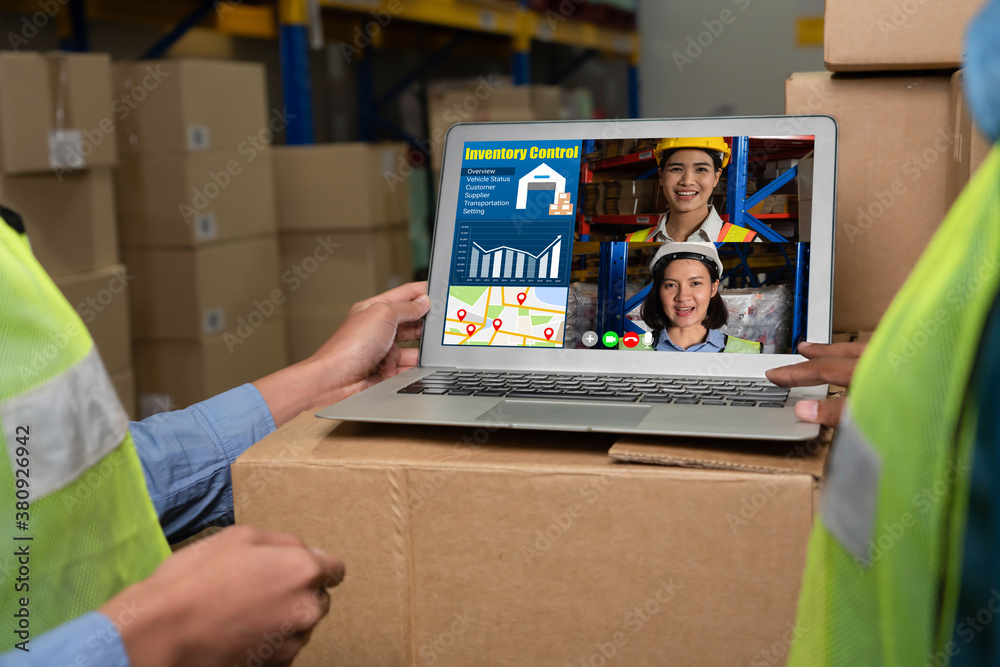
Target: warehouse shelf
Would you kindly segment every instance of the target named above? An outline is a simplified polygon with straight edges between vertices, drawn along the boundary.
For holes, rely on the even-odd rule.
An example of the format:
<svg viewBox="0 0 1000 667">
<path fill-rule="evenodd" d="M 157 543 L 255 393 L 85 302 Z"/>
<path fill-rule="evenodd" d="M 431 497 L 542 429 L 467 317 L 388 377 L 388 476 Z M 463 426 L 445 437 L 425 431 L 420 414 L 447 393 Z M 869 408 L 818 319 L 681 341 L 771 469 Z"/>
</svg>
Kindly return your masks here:
<svg viewBox="0 0 1000 667">
<path fill-rule="evenodd" d="M 603 158 L 588 163 L 587 168 L 591 171 L 595 171 L 643 164 L 648 163 L 651 165 L 655 165 L 653 150 L 649 150 L 615 157 Z"/>
<path fill-rule="evenodd" d="M 172 26 L 170 30 L 142 56 L 148 58 L 162 57 L 188 30 L 196 27 L 212 29 L 226 34 L 267 39 L 279 38 L 282 84 L 291 120 L 287 129 L 289 144 L 313 143 L 312 102 L 309 68 L 310 39 L 321 32 L 310 33 L 311 16 L 308 0 L 277 0 L 257 2 L 206 0 L 173 0 L 153 3 L 131 0 L 65 0 L 69 11 L 60 13 L 61 32 L 68 35 L 61 44 L 69 50 L 87 51 L 88 19 Z M 637 33 L 607 28 L 570 17 L 552 17 L 528 9 L 525 0 L 516 3 L 492 3 L 487 6 L 458 0 L 318 0 L 320 9 L 356 15 L 360 20 L 379 21 L 380 30 L 394 20 L 446 28 L 465 33 L 487 33 L 511 39 L 513 80 L 517 84 L 530 83 L 530 52 L 533 41 L 570 45 L 584 50 L 564 73 L 563 77 L 598 52 L 629 58 L 629 112 L 632 117 L 638 116 L 638 76 L 639 41 Z M 360 104 L 362 115 L 373 122 L 363 123 L 362 139 L 374 140 L 374 126 L 380 125 L 417 148 L 420 142 L 378 117 L 373 80 L 359 81 L 359 94 L 366 95 Z M 359 79 L 370 77 L 371 67 L 362 61 L 370 60 L 373 49 L 370 43 L 359 60 Z M 14 1 L 8 9 L 29 13 L 37 9 L 34 2 Z M 391 89 L 398 93 L 406 87 L 396 84 Z"/>
<path fill-rule="evenodd" d="M 552 24 L 546 16 L 519 6 L 503 7 L 499 5 L 483 6 L 458 0 L 378 0 L 373 3 L 358 3 L 345 0 L 321 0 L 320 4 L 325 8 L 366 14 L 374 19 L 376 15 L 389 20 L 397 19 L 469 31 L 516 37 L 522 40 L 534 40 L 568 45 L 638 58 L 638 37 L 636 33 L 604 28 L 569 17 Z"/>
</svg>

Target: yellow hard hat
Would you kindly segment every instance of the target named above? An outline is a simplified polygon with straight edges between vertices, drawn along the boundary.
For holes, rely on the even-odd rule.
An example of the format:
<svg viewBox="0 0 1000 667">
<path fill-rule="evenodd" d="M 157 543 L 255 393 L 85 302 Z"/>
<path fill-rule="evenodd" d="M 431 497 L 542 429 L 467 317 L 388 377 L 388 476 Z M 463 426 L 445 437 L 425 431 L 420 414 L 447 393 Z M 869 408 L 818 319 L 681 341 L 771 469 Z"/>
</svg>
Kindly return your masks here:
<svg viewBox="0 0 1000 667">
<path fill-rule="evenodd" d="M 722 154 L 722 167 L 726 167 L 729 162 L 731 153 L 730 147 L 722 137 L 688 137 L 686 138 L 665 138 L 660 141 L 654 149 L 654 153 L 658 163 L 660 161 L 662 153 L 669 150 L 687 148 L 700 149 L 713 151 Z"/>
</svg>

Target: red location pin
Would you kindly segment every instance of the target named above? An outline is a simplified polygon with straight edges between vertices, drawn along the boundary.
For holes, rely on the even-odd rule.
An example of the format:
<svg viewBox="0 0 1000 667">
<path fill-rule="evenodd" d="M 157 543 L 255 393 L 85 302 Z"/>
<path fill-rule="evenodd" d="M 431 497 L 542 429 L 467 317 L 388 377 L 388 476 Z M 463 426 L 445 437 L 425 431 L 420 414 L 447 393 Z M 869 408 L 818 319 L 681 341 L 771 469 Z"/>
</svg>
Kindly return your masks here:
<svg viewBox="0 0 1000 667">
<path fill-rule="evenodd" d="M 468 336 L 472 336 L 475 332 L 477 327 L 473 324 L 469 324 L 468 326 L 467 324 L 467 334 Z"/>
<path fill-rule="evenodd" d="M 544 334 L 547 340 L 550 340 L 553 335 L 554 335 L 554 330 L 551 328 L 547 328 L 544 330 Z"/>
<path fill-rule="evenodd" d="M 526 293 L 520 293 L 517 295 L 517 299 L 519 303 L 519 304 L 523 304 L 526 298 Z"/>
<path fill-rule="evenodd" d="M 463 309 L 461 309 L 457 311 L 457 316 L 460 321 L 463 321 L 467 314 L 467 312 Z"/>
<path fill-rule="evenodd" d="M 502 325 L 502 321 L 499 319 L 494 319 L 492 323 L 493 327 L 495 330 L 499 330 Z"/>
</svg>

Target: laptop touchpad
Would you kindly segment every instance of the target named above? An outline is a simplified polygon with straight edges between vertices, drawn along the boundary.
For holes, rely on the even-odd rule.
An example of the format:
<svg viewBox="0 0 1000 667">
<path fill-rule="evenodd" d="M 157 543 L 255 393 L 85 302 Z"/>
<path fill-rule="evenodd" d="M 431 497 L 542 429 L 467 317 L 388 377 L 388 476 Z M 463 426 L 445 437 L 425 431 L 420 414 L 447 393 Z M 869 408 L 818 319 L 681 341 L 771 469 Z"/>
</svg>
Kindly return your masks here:
<svg viewBox="0 0 1000 667">
<path fill-rule="evenodd" d="M 648 413 L 651 406 L 642 405 L 548 401 L 516 400 L 505 400 L 478 417 L 476 421 L 510 424 L 561 424 L 577 426 L 589 423 L 603 427 L 626 427 L 637 426 Z"/>
</svg>

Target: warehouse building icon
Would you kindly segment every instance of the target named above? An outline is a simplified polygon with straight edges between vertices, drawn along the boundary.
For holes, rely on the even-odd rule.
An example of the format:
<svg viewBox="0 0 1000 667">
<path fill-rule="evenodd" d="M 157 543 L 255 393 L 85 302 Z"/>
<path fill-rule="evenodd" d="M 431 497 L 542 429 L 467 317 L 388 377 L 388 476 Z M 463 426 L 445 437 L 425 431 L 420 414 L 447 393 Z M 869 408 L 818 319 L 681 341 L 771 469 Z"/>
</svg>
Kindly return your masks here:
<svg viewBox="0 0 1000 667">
<path fill-rule="evenodd" d="M 569 199 L 569 195 L 565 192 L 566 186 L 566 179 L 555 170 L 546 164 L 542 163 L 519 180 L 516 209 L 526 209 L 529 191 L 536 190 L 551 190 L 553 194 L 553 205 L 559 204 L 566 205 Z"/>
</svg>

